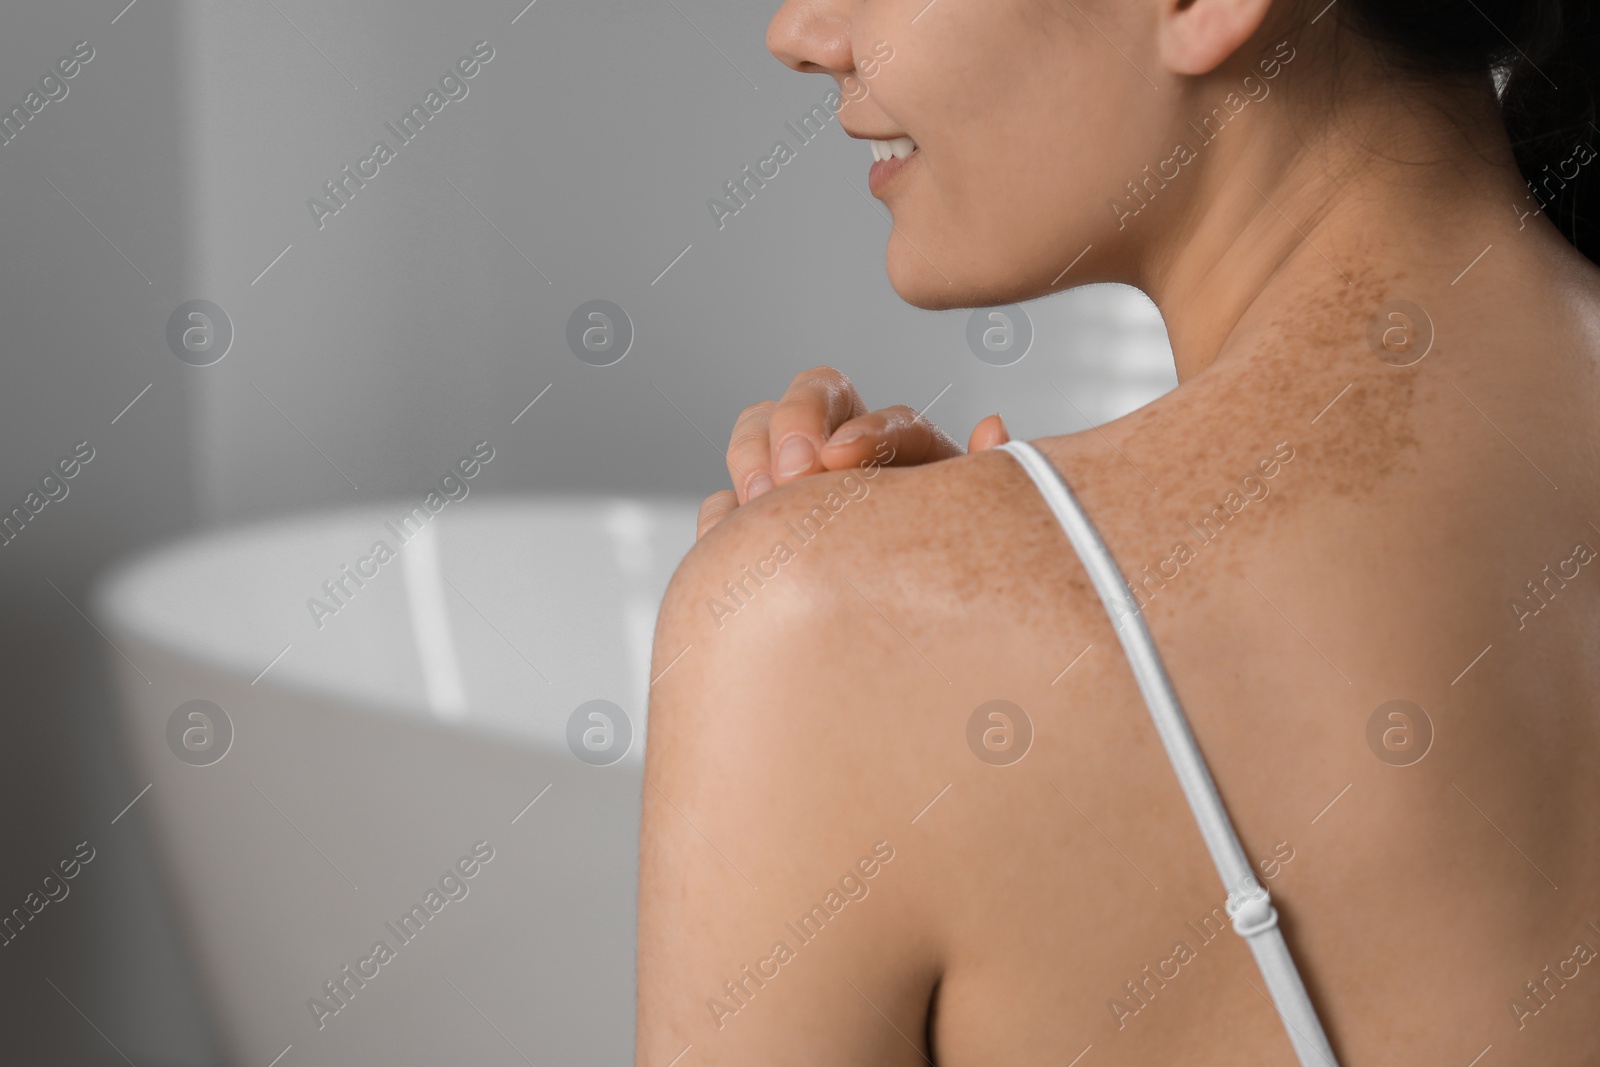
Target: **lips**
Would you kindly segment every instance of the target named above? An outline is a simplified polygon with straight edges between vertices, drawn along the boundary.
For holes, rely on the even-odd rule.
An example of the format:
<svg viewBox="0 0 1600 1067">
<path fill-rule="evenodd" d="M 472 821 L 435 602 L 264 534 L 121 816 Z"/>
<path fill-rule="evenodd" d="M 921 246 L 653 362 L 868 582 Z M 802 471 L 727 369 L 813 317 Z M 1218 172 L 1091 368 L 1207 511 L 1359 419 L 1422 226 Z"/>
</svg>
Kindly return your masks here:
<svg viewBox="0 0 1600 1067">
<path fill-rule="evenodd" d="M 875 160 L 869 171 L 869 188 L 873 195 L 881 198 L 883 192 L 896 177 L 909 166 L 914 165 L 920 157 L 921 151 L 908 137 L 889 142 L 873 141 Z M 882 146 L 886 145 L 901 146 L 901 142 L 911 143 L 912 147 L 903 156 L 892 150 L 886 151 Z"/>
</svg>

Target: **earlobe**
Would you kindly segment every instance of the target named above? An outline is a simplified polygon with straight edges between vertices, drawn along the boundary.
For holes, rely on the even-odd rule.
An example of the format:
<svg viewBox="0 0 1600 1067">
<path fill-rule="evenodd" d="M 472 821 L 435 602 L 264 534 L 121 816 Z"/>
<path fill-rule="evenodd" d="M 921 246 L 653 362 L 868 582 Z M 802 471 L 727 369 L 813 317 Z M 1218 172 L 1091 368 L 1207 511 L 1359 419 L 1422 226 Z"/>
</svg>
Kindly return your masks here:
<svg viewBox="0 0 1600 1067">
<path fill-rule="evenodd" d="M 1172 74 L 1191 76 L 1205 75 L 1218 68 L 1261 28 L 1273 0 L 1164 0 L 1158 31 L 1158 48 L 1163 63 Z"/>
</svg>

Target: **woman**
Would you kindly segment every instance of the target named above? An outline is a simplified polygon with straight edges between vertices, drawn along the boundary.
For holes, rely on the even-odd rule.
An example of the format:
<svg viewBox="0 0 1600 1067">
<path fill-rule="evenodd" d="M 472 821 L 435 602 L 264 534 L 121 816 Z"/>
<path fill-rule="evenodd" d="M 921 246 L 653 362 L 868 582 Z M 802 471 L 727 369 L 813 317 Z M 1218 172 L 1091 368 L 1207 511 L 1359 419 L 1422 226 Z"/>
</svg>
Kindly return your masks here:
<svg viewBox="0 0 1600 1067">
<path fill-rule="evenodd" d="M 872 189 L 894 213 L 887 271 L 902 298 L 925 309 L 1008 304 L 1095 280 L 1138 285 L 1166 317 L 1180 386 L 1104 427 L 1034 442 L 1077 495 L 1123 573 L 1341 1064 L 1600 1063 L 1600 561 L 1600 273 L 1594 266 L 1596 20 L 1587 3 L 1338 0 L 787 0 L 769 26 L 768 48 L 793 69 L 849 80 L 881 41 L 894 50 L 840 117 L 850 135 L 894 143 L 904 162 L 877 166 Z M 702 538 L 676 574 L 657 627 L 641 853 L 638 1065 L 1270 1064 L 1295 1058 L 1247 944 L 1228 927 L 1221 885 L 1106 609 L 1056 519 L 994 419 L 978 426 L 969 455 L 902 408 L 869 415 L 846 378 L 823 367 L 739 418 L 728 457 L 736 488 L 706 501 Z"/>
</svg>

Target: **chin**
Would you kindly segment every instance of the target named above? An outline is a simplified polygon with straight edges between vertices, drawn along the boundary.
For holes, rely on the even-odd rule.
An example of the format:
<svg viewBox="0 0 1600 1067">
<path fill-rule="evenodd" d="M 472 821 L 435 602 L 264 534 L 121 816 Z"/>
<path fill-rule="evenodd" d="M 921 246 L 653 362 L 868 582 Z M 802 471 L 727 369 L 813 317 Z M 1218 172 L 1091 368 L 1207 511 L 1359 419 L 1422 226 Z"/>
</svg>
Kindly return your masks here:
<svg viewBox="0 0 1600 1067">
<path fill-rule="evenodd" d="M 944 276 L 915 252 L 909 252 L 907 258 L 898 261 L 891 254 L 887 266 L 890 284 L 900 298 L 909 304 L 922 310 L 937 311 L 966 308 L 996 307 L 1019 303 L 1045 294 L 1049 288 L 1017 284 L 1015 279 L 995 277 L 976 277 L 968 273 L 953 273 L 946 269 Z"/>
<path fill-rule="evenodd" d="M 982 306 L 984 302 L 953 286 L 947 286 L 936 278 L 934 284 L 906 287 L 891 281 L 893 287 L 902 300 L 914 307 L 929 311 L 937 311 Z"/>
</svg>

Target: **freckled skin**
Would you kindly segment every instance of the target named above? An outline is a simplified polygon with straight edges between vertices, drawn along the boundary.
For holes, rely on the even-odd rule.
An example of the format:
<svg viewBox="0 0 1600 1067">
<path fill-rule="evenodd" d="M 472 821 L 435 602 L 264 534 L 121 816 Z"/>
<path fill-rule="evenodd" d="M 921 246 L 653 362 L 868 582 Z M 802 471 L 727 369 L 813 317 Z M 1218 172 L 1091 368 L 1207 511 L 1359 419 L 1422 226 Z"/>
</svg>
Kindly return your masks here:
<svg viewBox="0 0 1600 1067">
<path fill-rule="evenodd" d="M 1468 1053 L 1511 1038 L 1562 1063 L 1590 1045 L 1595 994 L 1579 984 L 1520 1032 L 1505 1004 L 1581 927 L 1600 882 L 1595 850 L 1597 735 L 1592 717 L 1600 586 L 1573 589 L 1524 644 L 1503 601 L 1544 563 L 1539 538 L 1558 521 L 1578 537 L 1582 520 L 1543 506 L 1502 514 L 1502 502 L 1532 495 L 1527 468 L 1495 463 L 1503 443 L 1472 409 L 1427 386 L 1428 361 L 1413 369 L 1387 368 L 1309 426 L 1333 392 L 1305 390 L 1252 418 L 1239 417 L 1197 457 L 1161 453 L 1117 421 L 1104 429 L 1124 455 L 1090 431 L 1038 442 L 1069 479 L 1127 574 L 1167 554 L 1172 538 L 1283 438 L 1296 446 L 1265 498 L 1251 502 L 1151 600 L 1145 615 L 1249 854 L 1261 858 L 1287 839 L 1299 852 L 1270 888 L 1344 1063 L 1412 1063 L 1446 1031 L 1473 1035 Z M 808 481 L 772 492 L 723 522 L 687 562 L 662 623 L 657 662 L 696 646 L 656 689 L 651 771 L 677 761 L 710 778 L 727 777 L 719 759 L 674 757 L 679 722 L 705 694 L 766 687 L 763 715 L 785 715 L 778 691 L 796 695 L 803 734 L 833 741 L 798 758 L 788 728 L 760 732 L 739 757 L 787 767 L 760 780 L 794 799 L 747 821 L 718 815 L 730 801 L 709 790 L 691 816 L 717 842 L 774 864 L 769 880 L 802 896 L 843 849 L 893 831 L 915 884 L 880 884 L 873 928 L 842 937 L 818 972 L 854 975 L 883 953 L 902 962 L 903 1031 L 936 1009 L 938 1063 L 1046 1062 L 1091 1042 L 1112 1062 L 1283 1062 L 1279 1025 L 1245 983 L 1261 981 L 1246 950 L 1229 939 L 1205 947 L 1192 972 L 1118 1029 L 1106 1003 L 1222 897 L 1106 616 L 1060 529 L 1014 459 L 990 452 L 923 468 L 880 471 L 869 498 L 851 507 L 722 632 L 707 624 L 700 604 L 740 561 L 823 494 Z M 966 715 L 996 695 L 1022 704 L 1036 723 L 1035 749 L 1014 768 L 985 768 L 960 746 Z M 1413 768 L 1388 767 L 1366 747 L 1367 717 L 1396 697 L 1418 702 L 1431 716 L 1438 746 Z M 813 990 L 796 982 L 794 1003 L 774 997 L 716 1035 L 725 1063 L 787 1030 Z M 733 972 L 767 936 L 758 930 L 712 954 L 712 973 Z M 1216 385 L 1230 412 L 1243 394 L 1271 395 L 1274 376 L 1245 380 Z M 1200 405 L 1163 423 L 1174 436 L 1215 423 Z M 1500 518 L 1495 539 L 1463 538 L 1475 515 Z M 907 820 L 948 781 L 953 790 L 915 828 Z M 806 648 L 806 670 L 777 670 L 797 638 Z M 722 860 L 683 840 L 709 880 Z M 1539 869 L 1524 861 L 1462 794 L 1508 832 Z M 1592 471 L 1562 489 L 1596 500 Z M 1439 434 L 1415 433 L 1407 424 L 1433 425 L 1442 406 L 1451 411 Z M 1491 641 L 1495 647 L 1458 685 L 1451 681 Z M 703 787 L 662 785 L 679 805 Z M 1421 959 L 1431 981 L 1392 965 Z M 1130 461 L 1173 492 L 1155 494 Z M 1100 832 L 1162 888 L 1155 892 Z M 781 929 L 783 907 L 760 916 Z M 1310 822 L 1350 782 L 1333 811 Z M 1461 485 L 1472 497 L 1444 509 Z"/>
<path fill-rule="evenodd" d="M 1600 550 L 1600 274 L 1549 228 L 1517 230 L 1517 180 L 1452 164 L 1419 178 L 1367 168 L 1342 186 L 1266 185 L 1281 216 L 1236 176 L 1270 182 L 1242 137 L 1216 146 L 1143 214 L 1127 243 L 1181 231 L 1186 240 L 1140 261 L 1173 335 L 1180 388 L 1103 428 L 1035 440 L 1070 483 L 1130 580 L 1187 540 L 1195 555 L 1151 595 L 1143 613 L 1248 855 L 1294 854 L 1263 877 L 1341 1063 L 1361 1067 L 1484 1060 L 1582 1066 L 1600 1061 L 1600 964 L 1588 965 L 1541 1004 L 1524 985 L 1600 938 L 1600 564 L 1590 564 L 1520 629 L 1508 602 L 1582 540 Z M 1224 896 L 1104 609 L 1043 499 L 1011 456 L 989 451 L 918 468 L 885 469 L 733 617 L 717 621 L 707 604 L 843 479 L 831 473 L 784 485 L 735 510 L 698 543 L 673 579 L 656 632 L 641 846 L 638 1064 L 746 1064 L 1065 1064 L 1212 1065 L 1291 1063 L 1289 1047 L 1244 943 L 1200 929 Z M 928 130 L 929 155 L 888 202 L 929 257 L 962 241 L 999 256 L 986 205 L 951 198 L 998 178 L 984 161 L 934 155 L 958 112 L 918 113 L 941 89 L 895 95 L 914 54 L 875 81 L 881 129 Z M 725 989 L 880 838 L 897 857 L 772 979 L 735 1003 Z M 1387 365 L 1367 340 L 1371 318 L 1393 298 L 1423 306 L 1436 333 L 1428 356 L 1409 368 Z M 998 698 L 1022 707 L 1034 729 L 1027 755 L 1006 767 L 976 759 L 966 740 L 973 709 Z M 1368 742 L 1375 710 L 1398 699 L 1423 708 L 1432 740 L 1409 766 L 1401 749 Z M 1283 441 L 1294 453 L 1208 544 L 1192 529 Z M 890 271 L 902 296 L 929 304 L 946 285 L 890 240 Z M 1159 63 L 1138 45 L 1139 16 L 1088 7 L 1148 71 Z M 1137 77 L 1096 37 L 1074 52 L 1097 78 Z M 1029 220 L 1075 251 L 1090 239 L 1046 203 Z M 1019 201 L 1041 204 L 1049 178 L 1010 163 L 1007 173 Z M 870 20 L 901 8 L 813 1 L 809 9 Z M 1002 300 L 992 266 L 950 287 Z M 1198 215 L 1158 215 L 1192 190 Z M 1135 84 L 1129 108 L 1166 106 Z M 1030 231 L 1009 249 L 1021 263 L 1037 239 Z M 1179 942 L 1193 957 L 1171 970 Z"/>
</svg>

